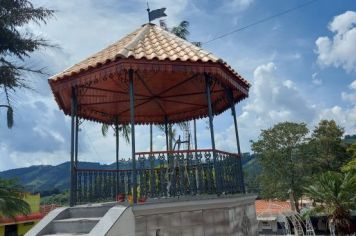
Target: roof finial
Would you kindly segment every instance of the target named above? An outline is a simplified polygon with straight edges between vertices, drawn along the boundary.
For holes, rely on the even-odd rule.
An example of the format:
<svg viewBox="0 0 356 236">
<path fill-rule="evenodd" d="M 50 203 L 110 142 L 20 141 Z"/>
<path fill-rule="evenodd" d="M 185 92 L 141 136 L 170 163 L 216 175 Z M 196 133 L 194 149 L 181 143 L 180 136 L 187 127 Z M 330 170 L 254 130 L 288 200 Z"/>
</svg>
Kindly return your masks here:
<svg viewBox="0 0 356 236">
<path fill-rule="evenodd" d="M 147 9 L 149 22 L 151 22 L 150 17 L 150 10 L 148 0 L 147 1 Z"/>
<path fill-rule="evenodd" d="M 160 18 L 166 16 L 167 16 L 164 11 L 166 10 L 166 8 L 162 8 L 151 11 L 150 10 L 148 0 L 147 1 L 147 8 L 149 23 L 154 20 L 158 18 Z"/>
</svg>

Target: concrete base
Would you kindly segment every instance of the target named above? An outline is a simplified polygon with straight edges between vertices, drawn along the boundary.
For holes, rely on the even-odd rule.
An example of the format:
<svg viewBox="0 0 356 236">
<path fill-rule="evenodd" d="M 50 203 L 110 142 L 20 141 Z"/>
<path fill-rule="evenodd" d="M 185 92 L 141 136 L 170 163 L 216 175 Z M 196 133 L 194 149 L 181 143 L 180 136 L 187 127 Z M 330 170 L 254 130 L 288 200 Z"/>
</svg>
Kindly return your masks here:
<svg viewBox="0 0 356 236">
<path fill-rule="evenodd" d="M 178 235 L 183 236 L 216 236 L 218 235 L 257 236 L 257 224 L 255 208 L 255 196 L 239 195 L 236 196 L 200 199 L 194 198 L 185 200 L 150 203 L 133 207 L 133 211 L 135 218 L 135 236 L 141 236 L 145 235 L 150 236 L 173 236 Z"/>
<path fill-rule="evenodd" d="M 242 195 L 231 196 L 209 197 L 205 198 L 201 196 L 176 199 L 152 199 L 148 202 L 144 204 L 131 207 L 126 205 L 119 205 L 115 203 L 86 205 L 67 208 L 60 208 L 53 211 L 49 214 L 27 233 L 26 236 L 53 235 L 71 235 L 104 236 L 173 236 L 177 235 L 182 236 L 216 236 L 220 235 L 253 236 L 257 236 L 257 224 L 254 201 L 256 196 Z"/>
</svg>

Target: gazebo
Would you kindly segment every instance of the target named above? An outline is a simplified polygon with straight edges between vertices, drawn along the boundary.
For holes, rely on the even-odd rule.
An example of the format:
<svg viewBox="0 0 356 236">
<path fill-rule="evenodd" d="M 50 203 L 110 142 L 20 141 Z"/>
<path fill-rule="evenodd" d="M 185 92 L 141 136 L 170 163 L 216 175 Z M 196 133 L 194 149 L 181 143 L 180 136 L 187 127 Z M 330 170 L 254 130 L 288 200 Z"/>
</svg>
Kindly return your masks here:
<svg viewBox="0 0 356 236">
<path fill-rule="evenodd" d="M 210 53 L 168 32 L 155 24 L 148 23 L 103 50 L 50 78 L 49 83 L 59 107 L 67 115 L 71 115 L 71 152 L 70 205 L 81 203 L 115 200 L 121 196 L 132 196 L 134 204 L 142 198 L 170 198 L 188 195 L 221 195 L 245 192 L 241 162 L 241 154 L 236 119 L 235 104 L 248 97 L 249 83 L 245 80 L 224 61 Z M 120 166 L 117 140 L 116 159 L 116 169 L 95 170 L 82 168 L 78 163 L 78 134 L 80 119 L 93 121 L 114 126 L 117 138 L 120 125 L 130 124 L 132 152 L 128 167 Z M 177 150 L 160 150 L 149 152 L 137 152 L 135 146 L 135 125 L 165 124 L 167 149 L 168 145 L 167 125 L 208 117 L 211 137 L 211 147 L 207 149 Z M 236 134 L 237 154 L 215 149 L 213 117 L 227 110 L 231 109 Z"/>
</svg>

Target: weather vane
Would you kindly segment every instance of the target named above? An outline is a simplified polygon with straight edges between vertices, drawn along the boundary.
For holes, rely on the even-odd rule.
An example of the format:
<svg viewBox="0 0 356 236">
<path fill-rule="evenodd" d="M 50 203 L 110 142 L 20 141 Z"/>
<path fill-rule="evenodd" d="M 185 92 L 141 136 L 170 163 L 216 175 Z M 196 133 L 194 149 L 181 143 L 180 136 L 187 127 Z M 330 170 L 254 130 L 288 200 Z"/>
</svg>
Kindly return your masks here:
<svg viewBox="0 0 356 236">
<path fill-rule="evenodd" d="M 149 22 L 150 22 L 158 18 L 160 18 L 166 16 L 167 16 L 164 11 L 166 10 L 166 8 L 162 8 L 151 11 L 150 10 L 148 0 L 147 3 L 147 9 Z"/>
</svg>

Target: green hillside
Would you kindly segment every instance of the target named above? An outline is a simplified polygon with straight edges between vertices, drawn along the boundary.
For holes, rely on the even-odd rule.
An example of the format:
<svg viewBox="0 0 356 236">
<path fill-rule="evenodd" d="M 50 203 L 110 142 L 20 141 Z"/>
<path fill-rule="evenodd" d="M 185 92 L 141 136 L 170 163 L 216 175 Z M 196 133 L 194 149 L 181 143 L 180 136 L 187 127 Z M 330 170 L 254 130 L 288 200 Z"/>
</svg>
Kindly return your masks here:
<svg viewBox="0 0 356 236">
<path fill-rule="evenodd" d="M 42 196 L 51 195 L 55 193 L 63 192 L 69 189 L 70 163 L 66 162 L 55 166 L 47 165 L 40 165 L 32 166 L 24 168 L 13 169 L 0 172 L 0 178 L 18 178 L 21 184 L 25 187 L 27 191 L 32 192 L 40 192 Z M 252 187 L 254 184 L 256 174 L 260 168 L 256 168 L 256 162 L 254 156 L 248 154 L 244 154 L 243 161 L 244 166 L 245 178 L 246 185 L 248 190 L 252 190 Z M 107 165 L 98 163 L 86 162 L 80 162 L 79 165 L 80 168 L 95 169 L 111 169 L 115 168 L 115 164 Z M 126 162 L 120 164 L 120 169 L 126 169 L 130 167 L 130 163 Z"/>
<path fill-rule="evenodd" d="M 18 178 L 21 184 L 25 187 L 27 191 L 32 192 L 37 192 L 54 191 L 52 190 L 57 189 L 61 192 L 69 188 L 70 164 L 69 162 L 66 162 L 55 166 L 47 165 L 40 165 L 23 168 L 7 170 L 7 171 L 0 172 L 0 178 Z M 81 168 L 110 169 L 112 165 L 102 165 L 98 163 L 82 162 L 80 164 Z"/>
</svg>

